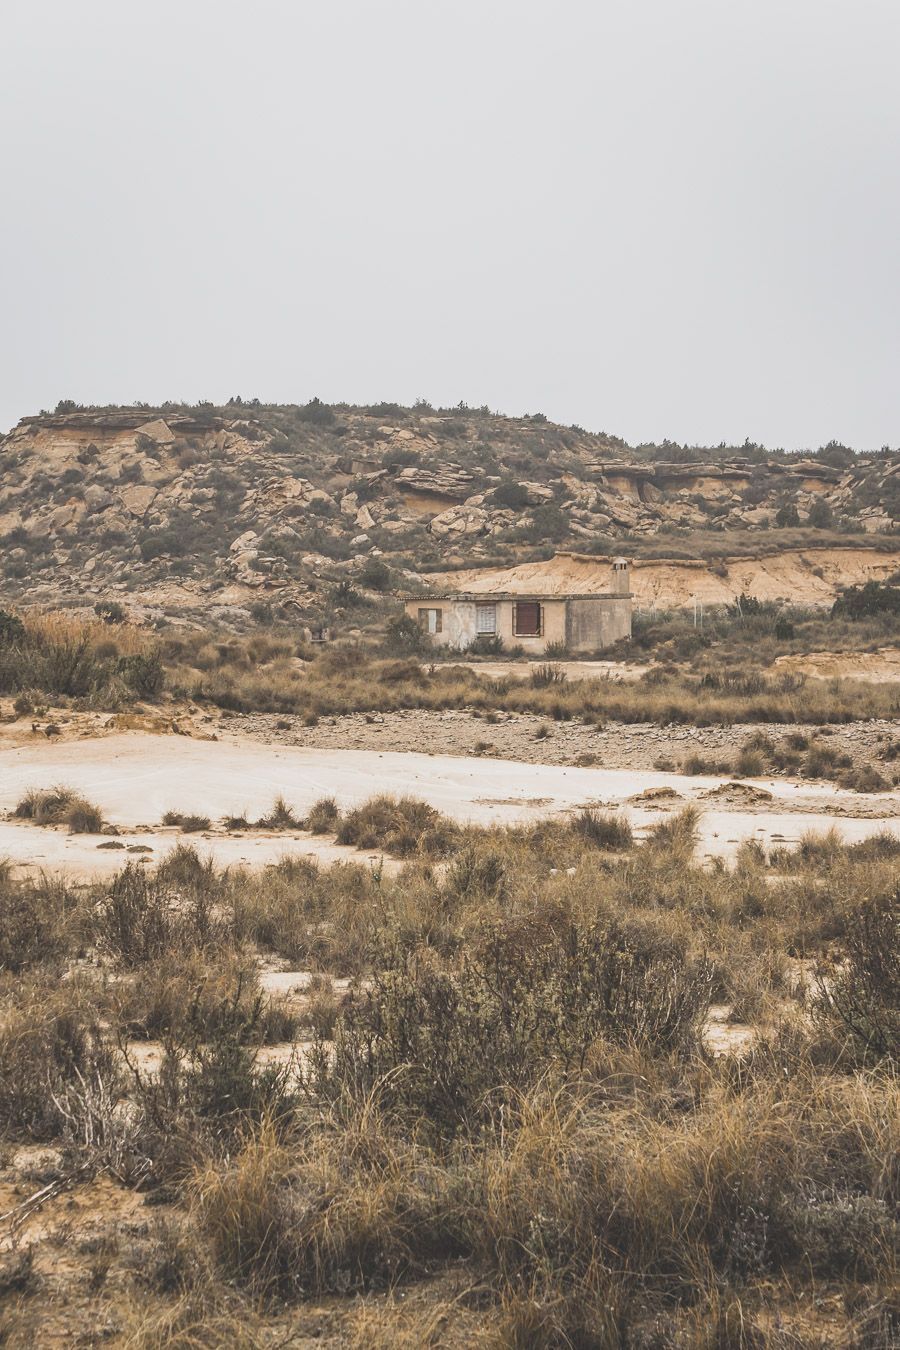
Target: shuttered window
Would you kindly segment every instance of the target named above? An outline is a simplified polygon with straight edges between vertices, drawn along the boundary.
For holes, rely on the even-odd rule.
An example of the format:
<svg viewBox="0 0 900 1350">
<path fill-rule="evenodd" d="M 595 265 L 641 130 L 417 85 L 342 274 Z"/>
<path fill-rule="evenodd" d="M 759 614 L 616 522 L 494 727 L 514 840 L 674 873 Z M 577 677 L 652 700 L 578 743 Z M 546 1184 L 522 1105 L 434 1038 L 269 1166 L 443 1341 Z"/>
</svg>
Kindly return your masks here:
<svg viewBox="0 0 900 1350">
<path fill-rule="evenodd" d="M 476 635 L 493 635 L 497 632 L 496 615 L 496 604 L 478 604 L 476 608 Z"/>
<path fill-rule="evenodd" d="M 420 608 L 418 611 L 418 622 L 421 629 L 425 632 L 431 634 L 442 632 L 442 610 L 439 608 Z"/>
<path fill-rule="evenodd" d="M 543 615 L 542 606 L 539 602 L 531 601 L 521 601 L 514 604 L 513 613 L 513 635 L 521 637 L 534 637 L 541 636 L 543 631 Z"/>
</svg>

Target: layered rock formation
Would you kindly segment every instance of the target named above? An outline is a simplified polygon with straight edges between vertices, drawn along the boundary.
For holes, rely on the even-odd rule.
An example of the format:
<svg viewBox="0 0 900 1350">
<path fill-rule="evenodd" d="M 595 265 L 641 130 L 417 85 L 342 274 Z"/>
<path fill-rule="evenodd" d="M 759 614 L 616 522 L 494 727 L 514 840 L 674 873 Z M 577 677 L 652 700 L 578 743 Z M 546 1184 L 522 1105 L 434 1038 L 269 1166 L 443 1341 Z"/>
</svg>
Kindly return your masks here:
<svg viewBox="0 0 900 1350">
<path fill-rule="evenodd" d="M 781 527 L 887 536 L 900 518 L 900 455 L 855 456 L 839 447 L 822 458 L 679 449 L 668 446 L 632 452 L 616 439 L 552 425 L 539 417 L 514 419 L 463 409 L 440 415 L 429 409 L 324 407 L 315 401 L 304 407 L 226 406 L 78 409 L 25 418 L 0 443 L 0 560 L 7 596 L 77 598 L 126 590 L 150 604 L 229 605 L 268 595 L 306 604 L 344 572 L 355 573 L 373 553 L 405 569 L 524 557 L 537 549 L 641 550 L 641 540 L 670 536 L 680 552 L 716 534 L 764 532 L 773 543 Z"/>
</svg>

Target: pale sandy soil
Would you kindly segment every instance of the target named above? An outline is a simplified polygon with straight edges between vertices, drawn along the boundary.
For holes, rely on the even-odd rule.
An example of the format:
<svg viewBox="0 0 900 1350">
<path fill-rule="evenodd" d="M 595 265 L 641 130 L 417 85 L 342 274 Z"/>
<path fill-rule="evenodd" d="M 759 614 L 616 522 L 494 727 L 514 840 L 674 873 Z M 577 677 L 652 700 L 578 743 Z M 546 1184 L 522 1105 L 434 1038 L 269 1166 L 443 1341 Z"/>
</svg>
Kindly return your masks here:
<svg viewBox="0 0 900 1350">
<path fill-rule="evenodd" d="M 815 678 L 826 679 L 836 678 L 851 679 L 874 683 L 900 683 L 900 647 L 886 647 L 873 652 L 820 652 L 784 655 L 776 658 L 774 665 L 778 670 L 802 673 Z"/>
<path fill-rule="evenodd" d="M 549 662 L 558 670 L 564 673 L 567 680 L 576 682 L 591 679 L 609 680 L 618 683 L 630 683 L 639 680 L 652 668 L 650 664 L 640 664 L 599 660 L 577 661 L 563 660 Z M 461 664 L 468 670 L 472 670 L 482 678 L 493 679 L 506 677 L 524 680 L 530 679 L 532 672 L 540 662 L 508 660 L 480 661 Z"/>
<path fill-rule="evenodd" d="M 638 608 L 679 608 L 698 602 L 709 605 L 729 603 L 742 592 L 764 600 L 784 600 L 796 604 L 832 604 L 841 587 L 884 579 L 900 568 L 900 550 L 888 553 L 866 548 L 835 549 L 807 548 L 781 551 L 768 557 L 726 559 L 720 565 L 696 561 L 635 559 L 632 568 L 632 589 Z M 576 553 L 559 553 L 552 559 L 503 568 L 475 569 L 427 574 L 428 586 L 436 590 L 536 592 L 551 594 L 604 592 L 609 588 L 609 560 Z"/>
<path fill-rule="evenodd" d="M 263 816 L 280 793 L 301 817 L 318 797 L 333 796 L 344 809 L 384 791 L 422 798 L 455 820 L 490 825 L 535 820 L 593 805 L 627 812 L 639 834 L 661 818 L 661 813 L 691 801 L 703 808 L 700 849 L 709 855 L 730 856 L 742 838 L 752 835 L 765 843 L 795 842 L 805 830 L 836 827 L 847 840 L 859 839 L 883 827 L 900 833 L 900 791 L 872 796 L 838 791 L 834 786 L 774 779 L 754 783 L 768 798 L 739 787 L 710 797 L 728 778 L 682 775 L 653 771 L 543 764 L 407 752 L 325 749 L 154 736 L 134 732 L 68 742 L 35 741 L 0 750 L 0 812 L 10 812 L 26 790 L 66 782 L 101 807 L 106 819 L 123 831 L 120 842 L 152 846 L 151 859 L 183 838 L 220 862 L 260 866 L 288 855 L 313 853 L 326 862 L 367 856 L 300 833 L 237 837 L 220 832 L 185 835 L 159 830 L 160 817 L 169 809 L 206 815 L 214 821 L 229 815 Z M 7 820 L 0 828 L 0 854 L 17 864 L 88 875 L 115 870 L 130 855 L 124 850 L 97 849 L 101 839 Z M 638 800 L 640 794 L 653 788 L 670 788 L 675 798 Z"/>
<path fill-rule="evenodd" d="M 817 731 L 813 725 L 795 724 L 788 728 L 766 724 L 700 727 L 611 721 L 600 727 L 575 719 L 559 722 L 527 713 L 499 713 L 491 722 L 464 709 L 430 710 L 409 709 L 381 714 L 361 713 L 322 718 L 315 727 L 307 727 L 300 718 L 252 714 L 223 716 L 215 729 L 220 738 L 250 738 L 269 744 L 305 746 L 309 748 L 439 752 L 456 756 L 480 755 L 547 765 L 584 765 L 586 755 L 596 767 L 652 770 L 659 759 L 668 759 L 676 769 L 690 754 L 730 761 L 756 731 L 778 741 L 786 729 L 812 737 Z M 828 742 L 839 754 L 848 754 L 855 763 L 874 763 L 890 738 L 900 736 L 900 721 L 874 720 L 827 727 Z"/>
</svg>

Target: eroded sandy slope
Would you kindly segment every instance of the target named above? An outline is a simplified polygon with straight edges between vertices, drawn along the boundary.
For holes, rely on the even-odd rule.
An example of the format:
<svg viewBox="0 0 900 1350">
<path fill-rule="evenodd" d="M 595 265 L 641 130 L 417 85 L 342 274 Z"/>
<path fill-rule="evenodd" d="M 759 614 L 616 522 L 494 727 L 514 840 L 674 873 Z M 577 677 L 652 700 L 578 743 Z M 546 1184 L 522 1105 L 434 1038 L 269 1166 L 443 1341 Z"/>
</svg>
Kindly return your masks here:
<svg viewBox="0 0 900 1350">
<path fill-rule="evenodd" d="M 873 548 L 833 549 L 822 548 L 784 551 L 760 558 L 734 558 L 715 564 L 697 561 L 636 559 L 632 567 L 632 590 L 640 607 L 672 608 L 699 602 L 710 605 L 728 603 L 743 592 L 763 600 L 783 600 L 793 604 L 830 605 L 842 587 L 885 579 L 900 569 L 900 550 L 886 553 Z M 505 568 L 477 569 L 430 574 L 427 580 L 433 588 L 479 592 L 502 591 L 554 594 L 603 592 L 609 588 L 609 560 L 575 553 L 560 553 L 552 559 Z"/>
</svg>

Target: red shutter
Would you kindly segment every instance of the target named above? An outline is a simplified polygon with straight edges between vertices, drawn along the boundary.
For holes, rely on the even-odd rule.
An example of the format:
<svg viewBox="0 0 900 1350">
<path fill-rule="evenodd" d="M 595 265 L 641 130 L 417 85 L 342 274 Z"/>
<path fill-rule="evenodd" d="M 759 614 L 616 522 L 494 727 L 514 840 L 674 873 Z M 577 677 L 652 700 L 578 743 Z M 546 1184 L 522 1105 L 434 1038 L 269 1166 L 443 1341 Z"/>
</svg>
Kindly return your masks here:
<svg viewBox="0 0 900 1350">
<path fill-rule="evenodd" d="M 516 602 L 514 618 L 514 636 L 540 636 L 542 628 L 541 619 L 541 606 L 539 602 Z"/>
</svg>

